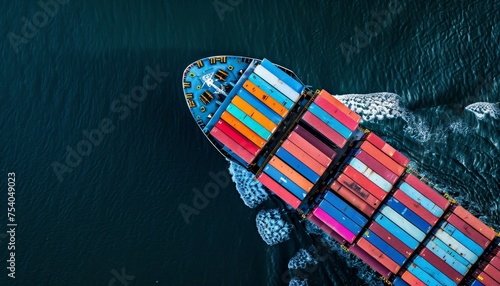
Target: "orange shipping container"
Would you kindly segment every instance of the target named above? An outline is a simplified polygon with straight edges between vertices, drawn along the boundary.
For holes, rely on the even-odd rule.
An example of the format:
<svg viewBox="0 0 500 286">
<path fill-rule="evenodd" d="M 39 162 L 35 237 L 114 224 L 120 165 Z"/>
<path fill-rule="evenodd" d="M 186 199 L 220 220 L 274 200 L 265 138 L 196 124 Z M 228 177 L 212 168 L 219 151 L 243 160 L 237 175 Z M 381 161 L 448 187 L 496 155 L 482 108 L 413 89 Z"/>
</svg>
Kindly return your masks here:
<svg viewBox="0 0 500 286">
<path fill-rule="evenodd" d="M 276 128 L 278 126 L 263 114 L 255 109 L 255 108 L 240 97 L 237 95 L 233 98 L 232 102 L 235 106 L 242 110 L 242 111 L 253 119 L 258 123 L 264 127 L 264 128 L 272 133 Z"/>
<path fill-rule="evenodd" d="M 282 117 L 286 115 L 288 111 L 286 107 L 282 105 L 274 99 L 267 94 L 262 90 L 254 84 L 248 80 L 242 86 L 249 92 L 260 100 L 270 108 L 277 113 Z"/>
<path fill-rule="evenodd" d="M 226 111 L 225 110 L 221 116 L 222 119 L 238 131 L 255 144 L 260 148 L 261 148 L 265 145 L 266 141 L 250 129 L 244 124 L 237 119 Z"/>
<path fill-rule="evenodd" d="M 307 192 L 308 192 L 312 189 L 313 185 L 313 184 L 300 174 L 297 172 L 287 164 L 282 161 L 282 160 L 275 156 L 270 160 L 269 164 L 275 168 L 301 188 Z"/>
<path fill-rule="evenodd" d="M 405 168 L 399 164 L 387 155 L 370 143 L 371 142 L 366 141 L 361 144 L 360 148 L 365 151 L 390 170 L 395 174 L 399 176 L 400 175 L 404 172 Z"/>
<path fill-rule="evenodd" d="M 404 281 L 413 286 L 426 286 L 426 284 L 422 282 L 412 274 L 408 271 L 406 269 L 405 271 L 401 277 Z"/>
<path fill-rule="evenodd" d="M 324 90 L 323 90 L 317 95 L 327 100 L 341 111 L 348 115 L 353 120 L 358 123 L 361 121 L 361 117 L 356 113 L 334 97 L 331 94 Z"/>
<path fill-rule="evenodd" d="M 307 153 L 289 140 L 286 140 L 282 145 L 282 147 L 304 164 L 317 174 L 321 176 L 325 172 L 326 168 Z"/>
<path fill-rule="evenodd" d="M 490 228 L 482 222 L 476 217 L 466 210 L 461 206 L 459 206 L 452 212 L 454 213 L 460 218 L 466 222 L 472 227 L 478 231 L 484 236 L 490 240 L 491 242 L 496 235 L 495 231 Z"/>
</svg>

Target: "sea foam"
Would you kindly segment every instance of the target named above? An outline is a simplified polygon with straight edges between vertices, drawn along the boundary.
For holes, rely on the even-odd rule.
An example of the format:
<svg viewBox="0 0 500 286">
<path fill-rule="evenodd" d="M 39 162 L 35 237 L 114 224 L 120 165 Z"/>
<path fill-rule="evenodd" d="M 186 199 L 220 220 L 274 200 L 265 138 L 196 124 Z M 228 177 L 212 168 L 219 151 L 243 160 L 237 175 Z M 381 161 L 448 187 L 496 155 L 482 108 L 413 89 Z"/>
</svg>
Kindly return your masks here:
<svg viewBox="0 0 500 286">
<path fill-rule="evenodd" d="M 245 168 L 236 163 L 230 161 L 229 171 L 236 186 L 236 188 L 239 193 L 241 198 L 246 205 L 251 208 L 255 208 L 259 205 L 264 201 L 268 199 L 269 196 L 260 182 L 254 179 L 254 175 L 246 170 Z"/>
<path fill-rule="evenodd" d="M 500 103 L 476 102 L 465 107 L 465 110 L 472 112 L 479 120 L 483 119 L 488 115 L 495 119 L 500 119 Z"/>
<path fill-rule="evenodd" d="M 383 92 L 378 93 L 362 94 L 354 94 L 336 95 L 335 97 L 340 101 L 360 115 L 365 121 L 371 121 L 375 119 L 381 120 L 386 119 L 390 119 L 403 116 L 403 113 L 407 110 L 401 105 L 402 98 L 398 95 L 393 93 Z"/>
<path fill-rule="evenodd" d="M 309 265 L 315 265 L 319 262 L 305 249 L 299 249 L 299 250 L 290 260 L 288 264 L 288 268 L 291 269 L 304 269 Z"/>
<path fill-rule="evenodd" d="M 285 222 L 281 217 L 281 215 L 278 209 L 273 209 L 269 210 L 262 210 L 257 214 L 256 219 L 257 230 L 264 241 L 269 245 L 274 245 L 290 239 L 289 235 L 293 227 L 291 224 Z"/>
</svg>

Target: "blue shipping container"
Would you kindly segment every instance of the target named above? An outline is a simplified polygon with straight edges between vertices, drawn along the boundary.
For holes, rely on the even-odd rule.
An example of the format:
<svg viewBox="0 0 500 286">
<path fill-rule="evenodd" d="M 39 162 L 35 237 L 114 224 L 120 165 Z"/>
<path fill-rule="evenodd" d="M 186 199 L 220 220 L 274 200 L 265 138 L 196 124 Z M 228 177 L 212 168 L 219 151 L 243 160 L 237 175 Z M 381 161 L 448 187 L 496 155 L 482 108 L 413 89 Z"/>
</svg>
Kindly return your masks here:
<svg viewBox="0 0 500 286">
<path fill-rule="evenodd" d="M 307 195 L 307 192 L 301 188 L 271 165 L 267 165 L 264 169 L 264 173 L 265 173 L 272 178 L 286 189 L 291 193 L 301 200 Z"/>
<path fill-rule="evenodd" d="M 408 266 L 408 271 L 416 277 L 418 277 L 418 279 L 427 285 L 441 285 L 441 284 L 428 274 L 415 264 L 410 264 L 409 268 Z"/>
<path fill-rule="evenodd" d="M 456 285 L 456 283 L 435 267 L 422 257 L 420 256 L 416 256 L 413 261 L 417 266 L 442 284 L 448 286 L 448 285 L 452 286 Z"/>
<path fill-rule="evenodd" d="M 314 183 L 318 180 L 320 176 L 296 158 L 286 150 L 280 147 L 276 153 L 276 154 L 280 159 L 289 165 L 303 175 L 305 178 Z"/>
<path fill-rule="evenodd" d="M 352 158 L 349 162 L 349 164 L 359 172 L 361 173 L 371 181 L 379 187 L 386 192 L 390 191 L 392 187 L 391 183 L 390 183 L 381 176 L 371 169 L 357 158 Z"/>
<path fill-rule="evenodd" d="M 272 133 L 270 132 L 261 125 L 260 124 L 237 107 L 231 103 L 227 108 L 228 112 L 235 117 L 262 138 L 266 140 L 270 137 Z"/>
<path fill-rule="evenodd" d="M 397 237 L 409 247 L 413 250 L 414 250 L 418 247 L 419 243 L 419 242 L 403 230 L 388 218 L 383 215 L 380 213 L 376 213 L 374 217 L 375 221 L 381 225 L 385 229 L 392 234 Z"/>
<path fill-rule="evenodd" d="M 261 65 L 259 65 L 254 69 L 254 73 L 261 77 L 263 79 L 287 97 L 293 101 L 297 101 L 300 95 L 300 94 L 295 91 L 289 86 L 276 76 Z"/>
<path fill-rule="evenodd" d="M 368 221 L 364 216 L 355 209 L 350 206 L 339 197 L 335 194 L 333 192 L 327 191 L 324 198 L 343 213 L 344 214 L 350 218 L 358 225 L 362 227 L 365 226 Z"/>
<path fill-rule="evenodd" d="M 277 113 L 270 108 L 257 98 L 245 89 L 241 88 L 239 92 L 236 94 L 238 95 L 257 110 L 263 114 L 268 118 L 274 123 L 278 125 L 282 120 L 283 118 Z"/>
<path fill-rule="evenodd" d="M 284 95 L 256 74 L 254 72 L 251 76 L 250 74 L 249 80 L 278 102 L 279 103 L 287 108 L 288 110 L 291 109 L 295 102 L 290 99 Z"/>
<path fill-rule="evenodd" d="M 281 80 L 291 88 L 295 91 L 300 94 L 304 89 L 304 85 L 303 85 L 280 69 L 267 59 L 263 59 L 261 63 L 261 65 Z"/>
<path fill-rule="evenodd" d="M 471 251 L 460 242 L 458 241 L 450 235 L 442 230 L 443 229 L 437 229 L 437 231 L 433 231 L 436 238 L 437 237 L 438 238 L 452 249 L 462 256 L 471 263 L 473 263 L 478 260 L 478 256 Z"/>
<path fill-rule="evenodd" d="M 396 286 L 410 286 L 410 284 L 409 284 L 402 279 L 401 277 L 397 276 L 392 282 L 393 285 Z"/>
<path fill-rule="evenodd" d="M 399 188 L 406 194 L 417 202 L 430 212 L 436 216 L 440 218 L 443 213 L 443 210 L 415 189 L 408 184 L 409 183 L 403 182 Z"/>
<path fill-rule="evenodd" d="M 394 210 L 388 206 L 384 204 L 381 208 L 380 212 L 388 218 L 390 219 L 397 225 L 402 229 L 413 237 L 418 241 L 420 242 L 424 239 L 426 235 L 425 234 L 406 219 Z"/>
<path fill-rule="evenodd" d="M 431 239 L 435 244 L 462 264 L 468 268 L 470 268 L 472 264 L 466 259 L 461 255 L 454 250 L 440 239 L 434 236 Z"/>
<path fill-rule="evenodd" d="M 392 260 L 397 264 L 401 267 L 406 260 L 406 257 L 405 257 L 390 245 L 383 240 L 374 233 L 368 230 L 364 232 L 363 237 L 364 237 L 379 250 Z"/>
<path fill-rule="evenodd" d="M 449 234 L 454 238 L 459 241 L 466 247 L 471 251 L 478 256 L 480 256 L 483 252 L 483 248 L 482 248 L 476 243 L 471 239 L 464 234 L 459 230 L 454 227 L 454 226 L 447 222 L 445 222 L 441 227 L 445 232 Z"/>
<path fill-rule="evenodd" d="M 482 283 L 477 280 L 476 280 L 470 285 L 473 286 L 484 286 Z"/>
<path fill-rule="evenodd" d="M 333 129 L 337 132 L 342 136 L 347 139 L 351 136 L 352 132 L 351 130 L 350 130 L 336 119 L 329 114 L 320 107 L 313 102 L 309 107 L 308 110 Z"/>
<path fill-rule="evenodd" d="M 387 202 L 389 206 L 404 217 L 414 225 L 419 228 L 419 229 L 425 233 L 427 233 L 431 230 L 432 226 L 423 219 L 400 202 L 396 199 L 392 197 L 391 196 Z"/>
<path fill-rule="evenodd" d="M 319 207 L 333 218 L 338 222 L 340 223 L 350 231 L 355 234 L 358 234 L 361 230 L 362 228 L 355 223 L 350 218 L 345 215 L 339 210 L 333 206 L 327 201 L 323 199 L 319 205 Z"/>
<path fill-rule="evenodd" d="M 458 272 L 462 275 L 464 275 L 468 272 L 468 267 L 455 258 L 449 253 L 454 251 L 448 248 L 447 250 L 446 250 L 442 248 L 436 243 L 439 239 L 437 238 L 433 238 L 435 239 L 429 241 L 426 246 L 427 250 L 428 249 L 438 257 L 439 257 Z M 467 263 L 468 263 L 465 259 L 463 260 Z M 446 251 L 449 249 L 450 252 Z"/>
</svg>

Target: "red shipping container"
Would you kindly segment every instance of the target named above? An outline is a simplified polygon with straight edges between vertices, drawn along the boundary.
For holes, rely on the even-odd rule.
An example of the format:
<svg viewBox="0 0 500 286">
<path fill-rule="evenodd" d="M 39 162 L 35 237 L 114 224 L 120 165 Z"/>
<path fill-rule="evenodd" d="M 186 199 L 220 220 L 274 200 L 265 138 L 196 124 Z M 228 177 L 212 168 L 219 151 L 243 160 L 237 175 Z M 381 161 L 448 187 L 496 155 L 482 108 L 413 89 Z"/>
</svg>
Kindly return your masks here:
<svg viewBox="0 0 500 286">
<path fill-rule="evenodd" d="M 405 171 L 405 167 L 402 166 L 388 156 L 370 143 L 371 142 L 365 141 L 360 145 L 361 149 L 365 151 L 382 164 L 394 173 L 399 176 L 400 175 Z"/>
<path fill-rule="evenodd" d="M 342 185 L 337 181 L 334 181 L 330 186 L 332 190 L 336 192 L 347 201 L 351 203 L 352 205 L 365 214 L 369 217 L 373 217 L 372 216 L 375 211 L 376 210 L 369 205 L 363 200 L 355 194 L 353 193 L 347 188 Z"/>
<path fill-rule="evenodd" d="M 341 135 L 336 131 L 329 126 L 320 119 L 311 113 L 312 112 L 307 111 L 303 116 L 302 119 L 312 127 L 322 134 L 328 139 L 336 145 L 341 148 L 344 147 L 347 142 L 347 140 Z"/>
<path fill-rule="evenodd" d="M 491 265 L 488 265 L 483 268 L 484 272 L 488 274 L 491 277 L 498 282 L 500 282 L 500 271 Z"/>
<path fill-rule="evenodd" d="M 259 147 L 252 142 L 246 137 L 231 126 L 226 122 L 222 120 L 220 120 L 216 123 L 216 127 L 231 138 L 236 142 L 237 142 L 248 151 L 255 156 L 260 151 Z"/>
<path fill-rule="evenodd" d="M 318 96 L 323 98 L 327 100 L 341 111 L 348 115 L 350 117 L 356 122 L 358 123 L 361 121 L 361 117 L 356 113 L 341 102 L 325 90 L 321 90 L 321 91 Z"/>
<path fill-rule="evenodd" d="M 342 174 L 338 176 L 337 181 L 339 182 L 353 193 L 357 195 L 371 206 L 374 208 L 377 208 L 381 201 L 376 198 L 369 192 L 362 188 L 359 184 L 355 182 L 350 178 L 344 174 Z"/>
<path fill-rule="evenodd" d="M 297 125 L 294 129 L 295 132 L 303 138 L 309 142 L 326 155 L 331 159 L 332 159 L 336 156 L 336 152 L 325 143 L 323 141 L 316 137 L 308 131 L 303 127 L 299 125 Z M 299 145 L 297 146 L 301 147 L 303 146 Z"/>
<path fill-rule="evenodd" d="M 390 233 L 384 228 L 376 222 L 375 221 L 370 224 L 369 230 L 373 231 L 375 234 L 407 258 L 411 257 L 410 256 L 414 251 L 404 243 L 401 240 Z"/>
<path fill-rule="evenodd" d="M 420 255 L 432 265 L 438 269 L 449 278 L 454 281 L 458 284 L 463 278 L 463 276 L 452 267 L 439 257 L 435 255 L 432 251 L 427 248 L 423 248 L 421 252 L 420 251 Z"/>
<path fill-rule="evenodd" d="M 270 190 L 277 195 L 283 200 L 290 205 L 295 209 L 297 209 L 301 202 L 301 201 L 288 191 L 266 174 L 264 173 L 260 173 L 262 174 L 258 177 L 258 181 L 260 182 Z"/>
<path fill-rule="evenodd" d="M 435 204 L 439 207 L 444 210 L 450 205 L 449 201 L 445 198 L 442 195 L 412 174 L 410 174 L 403 180 L 406 182 L 411 186 L 418 191 L 427 198 L 429 199 Z"/>
<path fill-rule="evenodd" d="M 388 270 L 388 269 L 375 259 L 372 257 L 365 251 L 358 246 L 358 245 L 355 244 L 351 246 L 350 245 L 349 250 L 370 266 L 376 271 L 384 277 L 388 279 L 392 274 L 392 272 Z"/>
<path fill-rule="evenodd" d="M 330 158 L 317 148 L 308 141 L 295 132 L 292 132 L 289 136 L 288 140 L 305 151 L 317 161 L 325 167 L 328 167 L 332 160 Z"/>
<path fill-rule="evenodd" d="M 376 147 L 386 154 L 388 155 L 395 161 L 402 166 L 406 167 L 409 164 L 410 160 L 402 154 L 387 143 L 382 139 L 372 132 L 371 132 L 366 136 L 366 140 L 371 143 Z"/>
<path fill-rule="evenodd" d="M 353 131 L 357 128 L 358 124 L 358 123 L 348 116 L 348 115 L 341 111 L 327 100 L 325 98 L 318 96 L 314 101 L 316 104 L 336 119 L 350 130 Z"/>
<path fill-rule="evenodd" d="M 326 168 L 326 167 L 321 164 L 308 154 L 311 154 L 301 149 L 296 145 L 287 139 L 282 145 L 282 147 L 300 161 L 306 166 L 308 167 L 317 174 L 321 176 L 325 172 Z"/>
<path fill-rule="evenodd" d="M 369 242 L 363 237 L 361 237 L 357 243 L 358 246 L 365 251 L 376 260 L 390 271 L 393 273 L 397 273 L 400 268 L 401 267 L 388 257 L 382 252 Z"/>
<path fill-rule="evenodd" d="M 269 164 L 275 168 L 285 176 L 292 181 L 306 192 L 308 192 L 312 189 L 313 185 L 313 184 L 287 164 L 277 157 L 275 155 L 269 162 Z"/>
<path fill-rule="evenodd" d="M 358 159 L 379 175 L 385 179 L 391 184 L 394 185 L 397 180 L 398 180 L 400 176 L 396 175 L 381 163 L 374 158 L 363 150 L 360 150 L 358 154 L 354 155 L 356 156 L 354 157 Z"/>
<path fill-rule="evenodd" d="M 478 231 L 487 238 L 491 240 L 493 240 L 493 239 L 496 235 L 495 231 L 490 228 L 482 222 L 476 217 L 459 205 L 453 212 L 454 213 L 459 217 L 466 222 L 471 226 Z"/>
<path fill-rule="evenodd" d="M 494 285 L 498 285 L 498 282 L 497 282 L 491 277 L 480 269 L 478 269 L 473 272 L 473 277 L 480 281 L 482 284 L 487 286 Z"/>
<path fill-rule="evenodd" d="M 371 193 L 376 198 L 380 200 L 383 200 L 387 194 L 387 193 L 366 177 L 350 166 L 348 166 L 344 169 L 343 173 L 349 177 L 355 182 L 361 186 L 364 189 Z"/>
<path fill-rule="evenodd" d="M 255 156 L 248 151 L 231 138 L 216 127 L 214 126 L 210 133 L 213 137 L 219 141 L 230 149 L 237 155 L 247 163 L 249 163 L 253 160 Z"/>
<path fill-rule="evenodd" d="M 310 215 L 308 219 L 314 223 L 321 229 L 330 236 L 336 241 L 341 244 L 345 244 L 347 241 L 343 238 L 336 232 L 329 227 L 329 226 L 324 223 L 318 218 L 313 214 Z"/>
<path fill-rule="evenodd" d="M 452 213 L 446 220 L 450 223 L 456 228 L 464 234 L 475 242 L 484 249 L 488 246 L 491 241 L 467 223 L 461 219 L 455 214 Z"/>
<path fill-rule="evenodd" d="M 426 286 L 426 284 L 422 282 L 416 277 L 408 271 L 406 269 L 405 271 L 401 276 L 402 279 L 406 282 L 412 286 Z"/>
<path fill-rule="evenodd" d="M 496 269 L 500 270 L 500 258 L 495 256 L 494 257 L 493 256 L 489 262 L 492 266 L 493 265 Z"/>
<path fill-rule="evenodd" d="M 393 195 L 394 198 L 405 205 L 408 209 L 412 210 L 415 213 L 420 217 L 433 226 L 436 224 L 439 219 L 439 218 L 434 215 L 426 209 L 423 207 L 416 201 L 407 195 L 402 191 L 398 189 Z"/>
</svg>

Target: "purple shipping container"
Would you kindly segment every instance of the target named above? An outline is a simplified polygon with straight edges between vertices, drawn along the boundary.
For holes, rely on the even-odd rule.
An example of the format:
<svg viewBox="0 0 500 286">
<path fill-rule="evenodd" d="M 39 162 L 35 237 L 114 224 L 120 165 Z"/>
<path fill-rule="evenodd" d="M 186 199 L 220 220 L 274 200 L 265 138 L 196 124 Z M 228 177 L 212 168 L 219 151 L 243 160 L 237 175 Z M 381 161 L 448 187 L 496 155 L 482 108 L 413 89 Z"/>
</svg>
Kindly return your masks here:
<svg viewBox="0 0 500 286">
<path fill-rule="evenodd" d="M 356 236 L 344 226 L 340 223 L 338 222 L 329 215 L 326 212 L 319 208 L 316 208 L 313 212 L 313 214 L 341 236 L 346 240 L 351 243 L 353 242 Z"/>
<path fill-rule="evenodd" d="M 308 219 L 315 224 L 326 233 L 332 237 L 335 240 L 341 244 L 345 244 L 346 242 L 346 240 L 342 238 L 342 237 L 329 227 L 313 214 L 311 214 L 311 215 Z"/>
<path fill-rule="evenodd" d="M 294 130 L 294 131 L 309 142 L 326 155 L 331 159 L 332 159 L 336 156 L 336 152 L 318 138 L 316 137 L 299 125 L 298 124 Z"/>
</svg>

